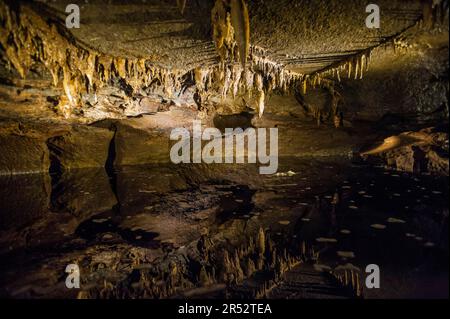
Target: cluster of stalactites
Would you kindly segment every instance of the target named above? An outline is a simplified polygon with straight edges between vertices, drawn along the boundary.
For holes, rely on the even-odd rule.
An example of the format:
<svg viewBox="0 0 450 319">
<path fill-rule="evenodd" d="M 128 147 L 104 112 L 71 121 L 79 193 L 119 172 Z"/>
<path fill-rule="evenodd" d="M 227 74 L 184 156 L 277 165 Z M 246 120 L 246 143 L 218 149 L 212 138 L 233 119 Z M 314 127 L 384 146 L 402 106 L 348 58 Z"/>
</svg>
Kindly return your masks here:
<svg viewBox="0 0 450 319">
<path fill-rule="evenodd" d="M 213 67 L 199 67 L 192 71 L 192 77 L 195 81 L 197 89 L 201 94 L 210 91 L 218 92 L 222 99 L 229 97 L 236 98 L 241 96 L 255 99 L 255 108 L 261 118 L 264 112 L 266 95 L 276 90 L 282 93 L 286 93 L 294 88 L 303 75 L 288 71 L 282 66 L 273 62 L 266 58 L 260 57 L 252 52 L 251 56 L 252 58 L 251 63 L 244 68 L 238 63 L 227 63 L 223 62 Z"/>
<path fill-rule="evenodd" d="M 309 85 L 313 88 L 319 86 L 328 78 L 333 78 L 340 82 L 343 77 L 350 79 L 362 79 L 364 74 L 369 70 L 369 68 L 371 57 L 371 50 L 366 50 L 362 52 L 352 56 L 336 65 L 330 67 L 323 71 L 309 75 L 304 76 L 302 80 L 302 89 L 303 93 L 306 93 L 307 85 Z"/>
<path fill-rule="evenodd" d="M 78 45 L 59 30 L 57 24 L 50 24 L 26 5 L 22 5 L 19 14 L 11 10 L 5 3 L 1 2 L 0 13 L 1 22 L 5 27 L 0 32 L 0 41 L 10 62 L 22 77 L 25 77 L 35 62 L 40 62 L 50 71 L 55 86 L 62 85 L 68 104 L 72 107 L 83 105 L 83 94 L 96 94 L 100 88 L 108 84 L 110 80 L 116 77 L 124 79 L 135 91 L 156 82 L 164 88 L 164 94 L 170 98 L 177 92 L 181 92 L 185 73 L 179 70 L 171 70 L 155 66 L 145 59 L 114 57 Z M 255 96 L 258 113 L 263 116 L 266 93 L 279 89 L 284 92 L 293 87 L 299 76 L 284 69 L 280 66 L 264 57 L 265 52 L 253 46 L 250 53 L 251 63 L 223 61 L 212 67 L 198 68 L 192 70 L 192 76 L 200 93 L 212 90 L 223 97 L 243 95 Z M 222 17 L 225 12 L 226 27 L 220 26 L 214 29 L 216 46 L 229 53 L 230 45 L 239 57 L 239 41 L 235 40 L 231 13 L 234 1 L 221 1 L 216 2 L 216 7 L 229 5 L 230 9 L 218 10 L 218 15 Z M 243 31 L 244 47 L 249 44 Z M 238 7 L 237 12 L 246 6 L 243 1 Z M 241 22 L 236 24 L 242 26 L 248 22 Z M 242 21 L 246 15 L 239 16 Z"/>
<path fill-rule="evenodd" d="M 442 24 L 448 19 L 449 15 L 449 0 L 426 0 L 422 2 L 422 18 L 419 22 L 419 25 L 426 28 L 432 28 L 437 25 Z"/>
<path fill-rule="evenodd" d="M 75 44 L 62 34 L 56 25 L 48 23 L 28 6 L 23 5 L 18 15 L 4 3 L 0 2 L 0 19 L 3 27 L 0 32 L 0 42 L 8 59 L 23 79 L 36 61 L 40 62 L 48 69 L 52 76 L 54 85 L 58 86 L 61 82 L 70 106 L 77 106 L 81 104 L 82 95 L 86 93 L 96 94 L 97 90 L 105 85 L 114 77 L 119 77 L 125 79 L 129 85 L 135 89 L 157 81 L 165 88 L 167 96 L 173 94 L 173 90 L 180 89 L 181 85 L 180 79 L 182 75 L 181 71 L 167 69 L 155 66 L 144 59 L 115 57 L 110 56 L 88 49 L 83 48 Z"/>
<path fill-rule="evenodd" d="M 369 70 L 369 66 L 371 59 L 372 51 L 377 47 L 374 47 L 360 52 L 341 62 L 333 65 L 325 69 L 310 75 L 303 76 L 301 80 L 301 88 L 305 94 L 308 86 L 313 88 L 322 83 L 324 78 L 333 78 L 340 82 L 343 76 L 349 79 L 362 79 L 364 74 Z M 442 23 L 448 18 L 449 6 L 449 0 L 423 1 L 423 12 L 422 17 L 418 22 L 419 26 L 432 27 L 438 23 Z M 405 40 L 401 34 L 392 37 L 387 41 L 379 45 L 380 47 L 391 48 L 397 53 L 406 53 L 413 46 Z"/>
<path fill-rule="evenodd" d="M 71 107 L 82 105 L 83 94 L 93 94 L 95 98 L 98 89 L 108 84 L 111 79 L 117 77 L 124 79 L 135 90 L 157 83 L 163 87 L 164 94 L 169 98 L 182 90 L 185 72 L 178 70 L 168 69 L 155 66 L 149 61 L 145 59 L 114 57 L 78 46 L 59 30 L 56 24 L 50 24 L 26 5 L 21 5 L 21 14 L 17 15 L 1 1 L 0 13 L 1 23 L 5 26 L 0 32 L 0 41 L 9 60 L 23 78 L 36 60 L 41 63 L 50 71 L 55 86 L 62 85 L 69 104 Z M 214 42 L 223 61 L 214 66 L 202 67 L 189 71 L 199 93 L 210 93 L 219 94 L 222 98 L 243 96 L 254 97 L 255 108 L 260 116 L 264 114 L 266 96 L 276 89 L 285 94 L 300 85 L 305 94 L 308 86 L 313 88 L 319 86 L 331 76 L 341 81 L 341 74 L 346 73 L 349 78 L 361 78 L 368 68 L 370 60 L 370 50 L 364 51 L 341 63 L 316 74 L 304 75 L 286 70 L 283 66 L 267 58 L 267 52 L 256 46 L 250 47 L 248 43 L 248 15 L 244 0 L 217 0 L 212 15 Z M 250 57 L 250 64 L 242 59 L 242 52 Z"/>
</svg>

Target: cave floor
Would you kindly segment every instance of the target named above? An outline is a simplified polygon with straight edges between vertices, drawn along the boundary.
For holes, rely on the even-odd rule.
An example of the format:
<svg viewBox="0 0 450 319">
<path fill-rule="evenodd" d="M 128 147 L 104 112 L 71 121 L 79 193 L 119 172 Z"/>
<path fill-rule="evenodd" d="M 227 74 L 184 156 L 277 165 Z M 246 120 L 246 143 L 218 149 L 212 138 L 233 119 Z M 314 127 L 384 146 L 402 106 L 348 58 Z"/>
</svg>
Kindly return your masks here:
<svg viewBox="0 0 450 319">
<path fill-rule="evenodd" d="M 54 184 L 47 175 L 35 174 L 0 178 L 1 217 L 0 222 L 1 253 L 0 284 L 2 295 L 12 297 L 75 297 L 77 293 L 64 288 L 64 269 L 67 264 L 76 262 L 82 266 L 82 290 L 111 283 L 117 287 L 132 286 L 137 272 L 156 266 L 164 268 L 167 259 L 189 255 L 189 251 L 198 244 L 201 236 L 206 234 L 215 247 L 238 247 L 261 227 L 267 231 L 279 250 L 298 251 L 303 241 L 312 246 L 317 255 L 312 262 L 297 265 L 287 272 L 267 294 L 267 298 L 342 298 L 350 295 L 326 275 L 329 270 L 339 271 L 352 270 L 363 276 L 366 264 L 378 264 L 382 272 L 382 288 L 376 291 L 364 289 L 363 296 L 369 298 L 448 297 L 448 223 L 448 179 L 426 175 L 420 176 L 386 170 L 382 167 L 357 164 L 344 157 L 308 158 L 284 158 L 280 159 L 280 175 L 260 176 L 256 167 L 228 165 L 210 167 L 206 165 L 190 166 L 155 165 L 122 167 L 109 177 L 103 169 L 81 169 L 66 174 Z M 241 283 L 227 288 L 219 283 L 177 289 L 175 295 L 194 297 L 210 296 L 249 297 L 248 291 L 264 284 L 265 273 L 255 274 Z M 135 292 L 134 297 L 146 297 Z"/>
</svg>

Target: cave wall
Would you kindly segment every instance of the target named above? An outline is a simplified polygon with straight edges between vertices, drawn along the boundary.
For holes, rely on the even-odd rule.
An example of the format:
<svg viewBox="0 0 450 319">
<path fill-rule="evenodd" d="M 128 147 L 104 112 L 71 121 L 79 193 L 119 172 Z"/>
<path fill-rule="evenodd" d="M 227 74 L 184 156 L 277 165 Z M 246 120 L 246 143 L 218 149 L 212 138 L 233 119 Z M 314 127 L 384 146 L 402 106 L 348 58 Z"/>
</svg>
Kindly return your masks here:
<svg viewBox="0 0 450 319">
<path fill-rule="evenodd" d="M 45 2 L 48 6 L 42 7 L 33 2 L 18 3 L 19 10 L 8 1 L 1 0 L 2 20 L 7 27 L 2 34 L 2 86 L 5 97 L 0 110 L 3 118 L 13 118 L 18 128 L 0 130 L 0 174 L 12 174 L 96 167 L 103 167 L 111 160 L 115 166 L 168 162 L 168 136 L 171 128 L 189 125 L 192 119 L 198 118 L 211 125 L 218 116 L 251 114 L 248 123 L 257 127 L 280 126 L 284 140 L 280 146 L 280 156 L 296 156 L 300 154 L 345 154 L 356 147 L 355 133 L 329 130 L 333 120 L 332 116 L 325 119 L 327 127 L 315 132 L 312 125 L 318 109 L 323 114 L 329 113 L 332 102 L 331 92 L 336 90 L 342 97 L 340 104 L 348 127 L 359 121 L 378 122 L 389 114 L 400 115 L 406 125 L 423 122 L 432 125 L 448 122 L 448 16 L 431 27 L 426 25 L 420 1 L 412 1 L 407 5 L 398 1 L 383 1 L 379 5 L 388 8 L 382 30 L 368 30 L 355 22 L 365 18 L 364 1 L 358 1 L 352 6 L 336 2 L 319 1 L 313 5 L 303 1 L 250 1 L 251 52 L 246 68 L 237 61 L 221 61 L 214 47 L 209 28 L 199 24 L 201 15 L 209 17 L 201 22 L 210 25 L 209 16 L 212 2 L 201 5 L 189 2 L 186 13 L 175 24 L 184 32 L 171 32 L 174 25 L 167 24 L 180 14 L 168 1 L 150 1 L 146 4 L 111 1 L 108 14 L 102 17 L 105 27 L 99 27 L 95 19 L 106 3 L 94 0 L 80 30 L 62 31 L 61 10 L 66 2 L 57 3 Z M 129 41 L 137 36 L 142 24 L 152 37 L 141 38 L 134 47 Z M 145 9 L 133 23 L 128 24 L 125 15 L 136 13 L 139 8 Z M 96 48 L 86 45 L 91 30 L 99 44 Z M 23 117 L 39 123 L 31 133 L 28 123 L 20 124 Z M 153 17 L 160 13 L 157 27 L 144 17 L 147 13 Z M 199 60 L 192 62 L 200 45 L 206 50 Z M 182 39 L 191 34 L 196 45 L 190 46 Z M 176 55 L 175 45 L 185 46 L 186 53 Z M 116 25 L 117 32 L 110 40 L 104 38 L 112 32 L 111 25 Z M 97 125 L 98 120 L 109 121 L 107 126 Z M 366 61 L 368 68 L 363 74 L 362 61 Z M 39 78 L 47 87 L 38 88 Z M 126 44 L 122 46 L 118 41 L 121 35 Z M 293 122 L 306 120 L 306 126 Z M 24 94 L 31 85 L 33 92 Z M 29 50 L 36 47 L 39 55 Z M 117 43 L 117 52 L 111 48 Z M 48 19 L 55 14 L 57 20 Z M 150 51 L 143 50 L 146 43 Z M 407 20 L 399 19 L 404 14 Z"/>
<path fill-rule="evenodd" d="M 426 34 L 412 40 L 407 50 L 395 50 L 391 48 L 379 51 L 370 70 L 362 81 L 347 81 L 342 84 L 346 104 L 352 118 L 368 120 L 378 120 L 387 114 L 395 114 L 404 115 L 412 121 L 435 123 L 443 123 L 448 122 L 448 96 L 449 92 L 448 71 L 448 32 L 432 35 Z"/>
</svg>

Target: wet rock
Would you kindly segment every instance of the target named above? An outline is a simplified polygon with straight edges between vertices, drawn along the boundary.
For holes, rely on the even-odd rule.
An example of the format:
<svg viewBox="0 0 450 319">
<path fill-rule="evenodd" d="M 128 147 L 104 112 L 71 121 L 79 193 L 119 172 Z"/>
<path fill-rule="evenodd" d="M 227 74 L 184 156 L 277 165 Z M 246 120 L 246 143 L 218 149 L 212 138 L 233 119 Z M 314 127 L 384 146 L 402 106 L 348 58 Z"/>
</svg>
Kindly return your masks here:
<svg viewBox="0 0 450 319">
<path fill-rule="evenodd" d="M 11 124 L 0 123 L 0 175 L 29 173 L 46 172 L 50 165 L 48 148 L 45 143 L 45 137 L 38 133 L 23 130 L 20 123 L 9 125 Z"/>
<path fill-rule="evenodd" d="M 180 194 L 179 197 L 165 198 L 161 198 L 160 194 L 174 190 L 186 190 L 188 187 L 186 179 L 181 173 L 177 173 L 174 169 L 166 166 L 153 164 L 145 167 L 137 166 L 131 166 L 121 167 L 115 176 L 117 182 L 115 187 L 118 199 L 128 214 L 145 212 L 150 213 L 158 213 L 168 209 L 160 207 L 173 206 L 168 210 L 180 210 L 187 209 L 189 206 L 186 200 L 187 194 Z M 151 181 L 148 177 L 151 176 Z"/>
<path fill-rule="evenodd" d="M 66 170 L 82 168 L 104 167 L 108 158 L 110 145 L 115 133 L 106 129 L 89 126 L 75 126 L 72 130 L 62 135 L 48 139 L 47 144 L 50 150 L 50 154 L 51 160 L 57 162 L 55 165 L 59 165 L 62 170 Z"/>
<path fill-rule="evenodd" d="M 47 174 L 26 174 L 14 177 L 8 176 L 0 176 L 0 229 L 12 228 L 14 229 L 30 223 L 46 214 L 49 206 L 51 189 L 50 178 Z"/>
<path fill-rule="evenodd" d="M 449 170 L 448 137 L 448 132 L 442 132 L 440 128 L 429 128 L 414 132 L 406 132 L 396 136 L 389 137 L 380 145 L 371 150 L 362 153 L 363 155 L 376 156 L 383 159 L 387 166 L 402 171 L 417 173 L 430 173 L 436 175 L 440 175 L 449 176 Z"/>
<path fill-rule="evenodd" d="M 51 206 L 53 210 L 69 212 L 74 215 L 80 217 L 87 217 L 94 213 L 99 213 L 110 209 L 117 204 L 117 199 L 111 187 L 109 178 L 104 168 L 92 168 L 90 169 L 73 170 L 65 172 L 59 177 L 58 181 L 54 184 L 51 199 Z"/>
<path fill-rule="evenodd" d="M 163 131 L 154 129 L 145 129 L 131 123 L 118 123 L 115 139 L 115 166 L 134 165 L 157 163 L 167 163 L 170 161 L 169 134 Z"/>
</svg>

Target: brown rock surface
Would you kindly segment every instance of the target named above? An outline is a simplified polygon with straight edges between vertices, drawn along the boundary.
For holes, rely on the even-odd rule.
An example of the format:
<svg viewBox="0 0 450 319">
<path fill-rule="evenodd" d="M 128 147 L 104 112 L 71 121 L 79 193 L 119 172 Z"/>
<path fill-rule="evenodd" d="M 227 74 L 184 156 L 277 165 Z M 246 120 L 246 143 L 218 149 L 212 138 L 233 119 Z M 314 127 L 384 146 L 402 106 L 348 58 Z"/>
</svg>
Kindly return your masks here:
<svg viewBox="0 0 450 319">
<path fill-rule="evenodd" d="M 448 133 L 439 131 L 433 128 L 428 128 L 417 132 L 406 132 L 396 136 L 392 136 L 384 140 L 382 144 L 371 150 L 363 152 L 363 156 L 370 155 L 380 156 L 385 162 L 387 166 L 402 171 L 417 173 L 429 173 L 439 175 L 449 175 Z"/>
<path fill-rule="evenodd" d="M 47 142 L 48 147 L 50 151 L 51 160 L 56 161 L 62 170 L 68 170 L 82 168 L 104 167 L 109 155 L 109 148 L 115 132 L 106 129 L 98 128 L 91 126 L 74 126 L 65 133 L 61 135 L 50 138 Z"/>
<path fill-rule="evenodd" d="M 0 174 L 17 174 L 43 172 L 48 171 L 50 163 L 48 150 L 46 143 L 45 135 L 31 128 L 27 127 L 19 122 L 9 121 L 4 122 L 0 122 Z"/>
</svg>

